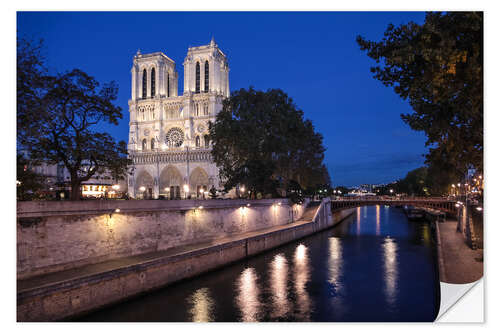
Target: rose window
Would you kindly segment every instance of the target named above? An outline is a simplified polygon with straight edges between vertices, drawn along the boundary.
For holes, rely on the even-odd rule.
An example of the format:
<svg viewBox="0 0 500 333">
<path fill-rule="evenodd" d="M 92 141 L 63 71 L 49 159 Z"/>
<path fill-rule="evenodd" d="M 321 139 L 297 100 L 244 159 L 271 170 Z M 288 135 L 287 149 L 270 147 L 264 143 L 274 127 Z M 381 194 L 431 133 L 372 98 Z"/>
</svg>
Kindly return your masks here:
<svg viewBox="0 0 500 333">
<path fill-rule="evenodd" d="M 166 135 L 165 142 L 167 146 L 172 147 L 179 147 L 182 145 L 184 138 L 184 134 L 182 130 L 182 129 L 175 127 L 169 130 Z"/>
</svg>

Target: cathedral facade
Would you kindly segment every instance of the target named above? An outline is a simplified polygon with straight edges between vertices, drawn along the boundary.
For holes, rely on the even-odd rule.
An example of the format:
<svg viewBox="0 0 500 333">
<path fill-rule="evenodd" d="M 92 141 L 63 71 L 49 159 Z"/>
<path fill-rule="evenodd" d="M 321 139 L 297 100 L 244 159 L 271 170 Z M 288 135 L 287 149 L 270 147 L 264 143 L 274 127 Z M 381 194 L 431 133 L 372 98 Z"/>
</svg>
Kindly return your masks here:
<svg viewBox="0 0 500 333">
<path fill-rule="evenodd" d="M 129 102 L 130 121 L 128 149 L 129 157 L 133 162 L 133 172 L 128 178 L 128 195 L 135 198 L 157 198 L 161 196 L 172 199 L 204 196 L 212 187 L 219 188 L 218 170 L 211 157 L 211 144 L 208 138 L 208 121 L 214 121 L 217 114 L 222 108 L 223 99 L 229 97 L 229 69 L 226 56 L 213 40 L 207 45 L 189 48 L 184 63 L 184 93 L 178 96 L 178 75 L 174 61 L 161 52 L 142 54 L 138 51 L 133 60 L 132 75 L 132 93 Z"/>
</svg>

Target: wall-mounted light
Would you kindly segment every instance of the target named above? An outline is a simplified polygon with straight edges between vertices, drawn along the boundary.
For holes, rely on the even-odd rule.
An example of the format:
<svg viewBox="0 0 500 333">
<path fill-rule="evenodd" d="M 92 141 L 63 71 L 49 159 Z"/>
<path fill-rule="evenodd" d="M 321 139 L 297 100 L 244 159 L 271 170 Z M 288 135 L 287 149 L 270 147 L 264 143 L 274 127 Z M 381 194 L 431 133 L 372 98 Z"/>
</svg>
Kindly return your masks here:
<svg viewBox="0 0 500 333">
<path fill-rule="evenodd" d="M 478 206 L 477 208 L 476 206 L 476 210 L 481 211 L 483 210 L 483 208 Z"/>
</svg>

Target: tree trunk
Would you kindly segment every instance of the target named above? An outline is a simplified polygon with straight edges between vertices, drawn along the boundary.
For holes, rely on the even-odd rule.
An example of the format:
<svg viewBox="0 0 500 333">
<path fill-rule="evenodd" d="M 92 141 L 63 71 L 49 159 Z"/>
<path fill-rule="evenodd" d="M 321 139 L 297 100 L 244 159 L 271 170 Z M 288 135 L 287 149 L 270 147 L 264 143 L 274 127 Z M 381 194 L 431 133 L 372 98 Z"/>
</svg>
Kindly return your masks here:
<svg viewBox="0 0 500 333">
<path fill-rule="evenodd" d="M 71 185 L 71 200 L 76 201 L 74 200 L 78 200 L 81 198 L 81 194 L 80 187 L 81 182 L 72 180 Z"/>
</svg>

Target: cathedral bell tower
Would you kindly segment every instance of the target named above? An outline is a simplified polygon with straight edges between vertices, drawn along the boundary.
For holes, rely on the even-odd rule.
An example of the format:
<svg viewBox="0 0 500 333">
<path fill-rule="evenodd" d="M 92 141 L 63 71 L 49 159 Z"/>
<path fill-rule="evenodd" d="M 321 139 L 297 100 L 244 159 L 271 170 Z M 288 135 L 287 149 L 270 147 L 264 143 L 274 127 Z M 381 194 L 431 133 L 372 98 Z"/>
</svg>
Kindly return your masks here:
<svg viewBox="0 0 500 333">
<path fill-rule="evenodd" d="M 228 78 L 229 68 L 226 55 L 220 50 L 212 37 L 210 44 L 197 47 L 190 47 L 184 62 L 184 94 L 214 93 L 228 98 L 230 93 L 229 86 L 229 80 Z"/>
</svg>

